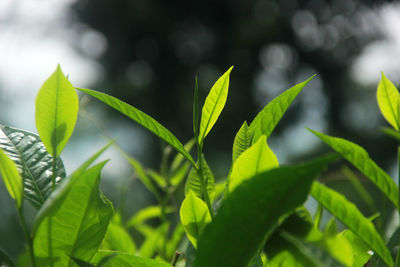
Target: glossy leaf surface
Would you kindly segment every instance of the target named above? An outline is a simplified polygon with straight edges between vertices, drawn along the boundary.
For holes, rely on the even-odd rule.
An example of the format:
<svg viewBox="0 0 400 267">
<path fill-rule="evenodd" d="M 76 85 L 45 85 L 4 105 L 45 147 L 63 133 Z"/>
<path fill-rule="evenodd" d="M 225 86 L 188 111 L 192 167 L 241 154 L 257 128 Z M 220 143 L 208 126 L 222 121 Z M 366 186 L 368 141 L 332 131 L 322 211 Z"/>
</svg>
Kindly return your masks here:
<svg viewBox="0 0 400 267">
<path fill-rule="evenodd" d="M 246 266 L 259 248 L 263 245 L 266 237 L 275 226 L 281 216 L 291 212 L 305 201 L 313 181 L 317 176 L 333 158 L 327 157 L 306 164 L 289 167 L 281 167 L 261 173 L 245 181 L 225 198 L 214 220 L 203 231 L 198 244 L 198 251 L 194 266 L 198 267 L 203 266 L 211 267 L 216 266 Z"/>
<path fill-rule="evenodd" d="M 72 260 L 69 256 L 75 257 L 88 262 L 96 252 L 105 234 L 113 212 L 112 204 L 99 190 L 100 173 L 105 161 L 89 169 L 76 172 L 70 177 L 66 178 L 62 184 L 56 189 L 45 203 L 36 218 L 33 229 L 35 256 L 54 263 L 58 266 L 70 266 Z"/>
<path fill-rule="evenodd" d="M 355 234 L 359 237 L 390 266 L 393 266 L 393 261 L 389 251 L 386 247 L 381 237 L 371 222 L 359 211 L 355 205 L 347 200 L 344 196 L 329 188 L 317 182 L 312 185 L 311 195 Z"/>
<path fill-rule="evenodd" d="M 16 202 L 18 208 L 20 208 L 22 204 L 23 198 L 23 181 L 19 173 L 15 164 L 5 153 L 1 148 L 0 150 L 0 173 L 4 183 L 10 195 Z"/>
<path fill-rule="evenodd" d="M 378 104 L 382 114 L 389 124 L 391 124 L 393 128 L 398 132 L 400 128 L 400 95 L 398 90 L 390 80 L 382 73 L 382 77 L 378 86 L 377 91 L 377 98 Z"/>
<path fill-rule="evenodd" d="M 313 77 L 312 77 L 307 80 L 303 82 L 298 84 L 284 92 L 274 99 L 260 111 L 250 125 L 249 129 L 253 136 L 252 139 L 252 145 L 259 140 L 257 139 L 264 135 L 268 138 L 284 114 L 290 105 L 296 97 Z"/>
<path fill-rule="evenodd" d="M 352 164 L 376 185 L 392 202 L 395 206 L 399 208 L 398 200 L 399 196 L 398 188 L 393 179 L 372 160 L 369 156 L 367 152 L 362 147 L 347 140 L 340 138 L 333 137 L 311 130 L 310 131 L 319 137 L 323 141 L 340 154 Z"/>
<path fill-rule="evenodd" d="M 222 111 L 225 105 L 227 99 L 229 83 L 229 76 L 233 68 L 234 67 L 230 67 L 215 83 L 211 89 L 206 99 L 202 109 L 200 124 L 198 141 L 199 145 L 203 143 L 204 139 L 210 131 L 216 122 Z"/>
<path fill-rule="evenodd" d="M 168 130 L 154 119 L 148 115 L 134 107 L 114 97 L 108 95 L 104 93 L 99 92 L 88 89 L 80 88 L 75 88 L 96 98 L 101 101 L 125 115 L 138 123 L 147 129 L 166 142 L 174 148 L 179 152 L 195 166 L 195 162 L 189 153 L 184 149 L 182 143 Z"/>
<path fill-rule="evenodd" d="M 0 148 L 4 150 L 8 157 L 13 160 L 24 182 L 24 198 L 28 200 L 36 209 L 39 209 L 50 194 L 52 190 L 51 187 L 53 171 L 52 170 L 52 163 L 53 159 L 49 153 L 46 150 L 38 135 L 30 132 L 10 127 L 0 125 Z M 57 157 L 57 173 L 56 182 L 58 182 L 66 176 L 65 168 L 61 159 Z"/>
<path fill-rule="evenodd" d="M 238 158 L 233 165 L 231 174 L 229 180 L 229 190 L 230 192 L 244 181 L 255 175 L 259 173 L 270 169 L 279 166 L 278 160 L 272 150 L 268 146 L 266 141 L 266 137 L 263 135 L 257 142 L 248 149 L 241 154 Z"/>
<path fill-rule="evenodd" d="M 100 250 L 96 254 L 92 261 L 92 263 L 96 264 L 100 262 L 103 258 L 113 254 L 116 255 L 101 266 L 103 267 L 141 267 L 171 267 L 171 265 L 166 263 L 161 262 L 156 260 L 146 258 L 133 255 L 132 254 L 113 251 L 107 251 Z"/>
<path fill-rule="evenodd" d="M 76 123 L 78 112 L 78 107 L 79 103 L 77 94 L 74 88 L 62 72 L 59 65 L 56 70 L 44 83 L 37 94 L 36 101 L 36 112 L 35 110 L 36 125 L 39 135 L 48 152 L 54 157 L 58 157 L 67 143 L 74 129 Z"/>
<path fill-rule="evenodd" d="M 180 215 L 181 221 L 188 238 L 191 242 L 196 249 L 197 247 L 197 243 L 200 236 L 205 226 L 211 222 L 211 217 L 206 204 L 190 190 L 186 197 L 182 203 L 180 210 Z"/>
</svg>

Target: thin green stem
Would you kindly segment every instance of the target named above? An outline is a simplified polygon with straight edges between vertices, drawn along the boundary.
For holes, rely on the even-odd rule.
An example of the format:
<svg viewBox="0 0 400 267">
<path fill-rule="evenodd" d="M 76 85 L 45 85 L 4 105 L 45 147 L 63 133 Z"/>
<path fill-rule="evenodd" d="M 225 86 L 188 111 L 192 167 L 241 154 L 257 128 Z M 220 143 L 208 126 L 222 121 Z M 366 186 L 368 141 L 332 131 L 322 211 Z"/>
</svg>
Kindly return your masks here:
<svg viewBox="0 0 400 267">
<path fill-rule="evenodd" d="M 56 168 L 57 161 L 57 157 L 54 157 L 52 163 L 52 191 L 54 191 L 56 186 L 56 179 L 57 175 Z"/>
<path fill-rule="evenodd" d="M 23 231 L 25 236 L 28 243 L 28 247 L 29 251 L 30 259 L 32 267 L 36 267 L 35 257 L 34 256 L 33 241 L 31 237 L 24 217 L 22 213 L 22 207 L 20 208 L 18 208 L 18 215 Z"/>
<path fill-rule="evenodd" d="M 315 217 L 314 224 L 319 230 L 321 224 L 323 213 L 323 207 L 319 202 L 318 207 Z"/>
<path fill-rule="evenodd" d="M 203 162 L 202 157 L 203 159 L 202 152 L 202 145 L 200 144 L 198 144 L 198 173 L 200 180 L 202 188 L 204 200 L 207 206 L 211 216 L 212 220 L 214 220 L 214 215 L 210 199 L 208 194 L 207 185 L 203 175 Z"/>
</svg>

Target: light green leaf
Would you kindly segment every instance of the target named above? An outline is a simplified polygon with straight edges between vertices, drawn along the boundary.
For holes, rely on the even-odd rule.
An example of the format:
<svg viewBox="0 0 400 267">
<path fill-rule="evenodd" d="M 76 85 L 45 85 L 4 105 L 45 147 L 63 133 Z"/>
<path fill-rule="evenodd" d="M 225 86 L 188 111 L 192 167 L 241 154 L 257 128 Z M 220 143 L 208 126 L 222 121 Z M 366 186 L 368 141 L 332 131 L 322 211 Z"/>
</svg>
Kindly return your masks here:
<svg viewBox="0 0 400 267">
<path fill-rule="evenodd" d="M 127 227 L 135 227 L 140 225 L 143 224 L 146 220 L 159 217 L 161 216 L 162 212 L 161 206 L 149 206 L 140 210 L 130 218 L 126 224 Z M 172 207 L 168 205 L 164 211 L 168 214 L 173 212 L 176 210 Z"/>
<path fill-rule="evenodd" d="M 323 141 L 340 154 L 352 164 L 360 171 L 370 180 L 392 201 L 395 206 L 399 209 L 399 196 L 398 187 L 390 176 L 383 170 L 370 158 L 368 154 L 362 147 L 347 140 L 340 138 L 333 137 L 308 129 L 316 135 Z"/>
<path fill-rule="evenodd" d="M 342 195 L 315 181 L 311 191 L 311 195 L 355 234 L 358 236 L 390 266 L 393 266 L 393 260 L 381 237 L 373 225 L 357 208 L 354 204 L 350 202 Z"/>
<path fill-rule="evenodd" d="M 142 257 L 147 258 L 151 258 L 157 252 L 158 244 L 166 241 L 165 238 L 169 228 L 169 223 L 167 222 L 158 227 L 152 234 L 146 237 L 145 241 L 141 244 L 139 255 Z"/>
<path fill-rule="evenodd" d="M 37 209 L 39 209 L 50 194 L 52 190 L 52 177 L 53 173 L 52 166 L 53 159 L 49 153 L 46 150 L 38 135 L 33 133 L 22 130 L 0 125 L 0 146 L 11 160 L 14 162 L 24 182 L 24 197 Z M 66 175 L 65 169 L 62 160 L 58 156 L 57 161 L 57 172 L 56 183 L 60 182 Z"/>
<path fill-rule="evenodd" d="M 112 203 L 99 191 L 100 173 L 106 162 L 102 162 L 87 170 L 75 172 L 73 175 L 65 179 L 56 190 L 52 193 L 39 212 L 35 220 L 33 228 L 33 233 L 34 239 L 33 244 L 36 257 L 47 260 L 49 262 L 54 262 L 58 266 L 70 266 L 72 260 L 70 256 L 78 258 L 85 261 L 89 261 L 96 252 L 105 234 L 113 212 Z"/>
<path fill-rule="evenodd" d="M 153 193 L 159 200 L 161 198 L 157 189 L 154 185 L 150 178 L 151 177 L 148 177 L 144 169 L 140 163 L 135 159 L 132 157 L 131 157 L 124 153 L 124 155 L 127 160 L 133 168 L 135 171 L 137 176 L 149 191 Z"/>
<path fill-rule="evenodd" d="M 266 137 L 264 134 L 257 142 L 239 156 L 233 165 L 231 174 L 229 180 L 229 192 L 230 192 L 244 181 L 252 177 L 256 174 L 270 169 L 279 166 L 278 160 L 272 150 L 268 146 L 266 141 Z"/>
<path fill-rule="evenodd" d="M 201 146 L 205 138 L 215 124 L 225 105 L 228 93 L 229 81 L 229 76 L 234 66 L 232 66 L 218 79 L 211 89 L 206 99 L 202 109 L 198 142 Z"/>
<path fill-rule="evenodd" d="M 182 203 L 180 210 L 180 215 L 181 221 L 188 238 L 191 242 L 196 249 L 197 247 L 197 243 L 200 236 L 205 226 L 211 222 L 211 217 L 207 205 L 190 190 Z"/>
<path fill-rule="evenodd" d="M 191 156 L 183 147 L 182 143 L 168 130 L 154 119 L 148 115 L 132 106 L 116 98 L 100 92 L 94 91 L 89 89 L 79 88 L 75 88 L 96 98 L 101 101 L 125 115 L 138 123 L 150 131 L 173 147 L 187 159 L 195 166 L 195 162 Z"/>
<path fill-rule="evenodd" d="M 366 264 L 371 257 L 371 254 L 369 254 L 370 249 L 369 248 L 362 239 L 361 239 L 351 231 L 347 229 L 341 233 L 344 238 L 346 238 L 351 245 L 352 246 L 352 250 L 354 261 L 353 267 L 363 266 Z"/>
<path fill-rule="evenodd" d="M 111 259 L 102 265 L 102 267 L 139 267 L 137 266 L 144 267 L 171 267 L 171 265 L 166 263 L 160 262 L 156 260 L 146 258 L 133 255 L 132 254 L 115 251 L 109 251 L 99 250 L 93 258 L 92 263 L 97 264 L 105 257 L 115 254 Z"/>
<path fill-rule="evenodd" d="M 74 129 L 76 123 L 78 112 L 78 107 L 79 103 L 77 94 L 74 88 L 62 72 L 60 66 L 58 65 L 56 70 L 43 84 L 38 93 L 36 99 L 36 112 L 35 110 L 36 125 L 39 135 L 48 152 L 54 157 L 58 157 L 67 143 Z"/>
<path fill-rule="evenodd" d="M 184 228 L 182 225 L 183 224 L 178 223 L 174 230 L 172 235 L 170 239 L 167 243 L 167 245 L 166 252 L 167 256 L 173 255 L 176 250 L 177 250 L 184 234 L 185 233 Z"/>
<path fill-rule="evenodd" d="M 247 149 L 249 148 L 251 141 L 251 136 L 249 131 L 248 128 L 247 122 L 245 121 L 237 133 L 235 137 L 233 145 L 232 158 L 232 163 L 234 163 L 239 156 Z"/>
<path fill-rule="evenodd" d="M 105 250 L 113 250 L 123 252 L 127 252 L 135 255 L 136 248 L 135 244 L 131 237 L 129 233 L 124 227 L 121 223 L 120 216 L 117 212 L 113 217 L 108 226 L 108 228 L 103 240 L 100 246 L 100 249 Z"/>
<path fill-rule="evenodd" d="M 302 90 L 306 85 L 314 76 L 312 76 L 307 80 L 303 82 L 298 84 L 284 92 L 274 99 L 261 111 L 258 114 L 250 125 L 249 130 L 252 135 L 252 144 L 258 141 L 258 140 L 263 134 L 268 138 L 292 102 L 296 97 Z"/>
<path fill-rule="evenodd" d="M 182 163 L 184 159 L 184 158 L 181 154 L 177 154 L 174 158 L 171 164 L 171 168 L 170 169 L 171 173 L 175 173 L 178 170 Z M 191 151 L 193 147 L 196 143 L 196 141 L 195 139 L 191 139 L 184 145 L 184 149 L 189 152 Z"/>
<path fill-rule="evenodd" d="M 175 188 L 179 185 L 180 185 L 183 180 L 187 177 L 189 169 L 191 167 L 189 163 L 185 163 L 172 174 L 170 178 L 170 182 Z"/>
<path fill-rule="evenodd" d="M 187 195 L 191 189 L 194 192 L 198 198 L 203 198 L 203 193 L 202 186 L 199 174 L 198 173 L 193 167 L 188 176 L 188 178 L 185 185 L 185 195 Z M 206 161 L 204 157 L 204 155 L 202 155 L 203 168 L 202 172 L 204 179 L 206 183 L 207 191 L 211 202 L 212 202 L 214 198 L 215 188 L 215 181 L 214 176 Z"/>
<path fill-rule="evenodd" d="M 281 167 L 258 174 L 245 181 L 225 198 L 214 219 L 204 230 L 198 243 L 198 253 L 193 267 L 218 267 L 223 266 L 238 267 L 246 266 L 254 255 L 264 243 L 266 238 L 274 228 L 281 217 L 288 214 L 305 201 L 313 181 L 328 163 L 332 161 L 334 157 L 325 157 L 309 163 L 290 167 Z"/>
<path fill-rule="evenodd" d="M 18 208 L 21 208 L 23 197 L 23 181 L 18 171 L 16 166 L 12 160 L 6 155 L 4 151 L 0 148 L 0 173 L 7 189 L 10 195 L 16 202 Z"/>
<path fill-rule="evenodd" d="M 167 183 L 165 179 L 162 175 L 157 172 L 150 169 L 146 171 L 148 172 L 147 173 L 152 180 L 161 188 L 165 188 L 167 185 Z"/>
<path fill-rule="evenodd" d="M 377 91 L 377 98 L 378 104 L 382 114 L 388 122 L 398 132 L 400 128 L 400 95 L 398 90 L 390 80 L 382 73 L 382 78 L 378 86 Z"/>
</svg>

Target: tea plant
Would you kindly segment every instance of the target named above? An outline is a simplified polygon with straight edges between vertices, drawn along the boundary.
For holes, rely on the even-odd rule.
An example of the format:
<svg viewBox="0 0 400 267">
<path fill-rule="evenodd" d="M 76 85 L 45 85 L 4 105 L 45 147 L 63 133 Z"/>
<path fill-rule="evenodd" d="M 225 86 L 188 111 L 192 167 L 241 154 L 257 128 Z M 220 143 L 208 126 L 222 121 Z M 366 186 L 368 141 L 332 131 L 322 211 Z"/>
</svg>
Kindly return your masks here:
<svg viewBox="0 0 400 267">
<path fill-rule="evenodd" d="M 232 163 L 225 180 L 217 183 L 203 153 L 205 139 L 219 118 L 227 99 L 231 66 L 213 85 L 200 112 L 198 84 L 196 79 L 193 109 L 193 139 L 184 145 L 171 132 L 150 116 L 123 101 L 103 93 L 83 88 L 74 88 L 58 66 L 56 70 L 39 90 L 36 100 L 36 124 L 39 135 L 7 126 L 0 126 L 0 172 L 8 192 L 14 200 L 26 241 L 27 248 L 15 262 L 0 248 L 0 266 L 179 266 L 269 266 L 363 266 L 368 262 L 369 266 L 400 266 L 399 244 L 400 230 L 396 230 L 386 242 L 378 232 L 373 222 L 378 215 L 367 219 L 355 205 L 338 192 L 316 181 L 329 163 L 343 157 L 362 173 L 399 209 L 399 188 L 389 175 L 374 162 L 363 148 L 349 141 L 309 130 L 335 150 L 335 154 L 326 155 L 302 164 L 281 167 L 277 158 L 267 143 L 268 138 L 293 101 L 313 77 L 293 87 L 274 99 L 260 111 L 250 124 L 245 121 L 233 140 Z M 115 144 L 111 141 L 68 176 L 60 156 L 74 130 L 79 108 L 77 91 L 95 98 L 122 113 L 160 138 L 165 145 L 160 170 L 147 169 L 119 148 L 133 168 L 137 176 L 157 200 L 158 204 L 144 208 L 125 221 L 122 215 L 99 189 L 102 169 L 107 162 L 93 163 L 110 146 Z M 378 104 L 383 115 L 395 130 L 385 129 L 386 133 L 400 140 L 400 96 L 393 84 L 383 75 L 377 91 Z M 37 210 L 32 229 L 28 228 L 23 211 L 27 202 Z M 314 216 L 303 205 L 310 194 L 320 205 Z M 324 208 L 334 216 L 322 229 L 321 222 Z M 144 237 L 144 242 L 135 241 L 129 232 L 133 228 Z M 338 230 L 336 219 L 342 222 L 346 229 Z M 158 218 L 158 224 L 149 224 L 148 219 Z M 179 221 L 174 220 L 173 213 L 179 213 Z M 179 194 L 184 181 L 184 197 Z M 172 159 L 172 148 L 178 153 Z M 362 185 L 358 184 L 359 190 L 365 192 Z M 194 147 L 196 151 L 194 158 L 191 152 Z"/>
</svg>

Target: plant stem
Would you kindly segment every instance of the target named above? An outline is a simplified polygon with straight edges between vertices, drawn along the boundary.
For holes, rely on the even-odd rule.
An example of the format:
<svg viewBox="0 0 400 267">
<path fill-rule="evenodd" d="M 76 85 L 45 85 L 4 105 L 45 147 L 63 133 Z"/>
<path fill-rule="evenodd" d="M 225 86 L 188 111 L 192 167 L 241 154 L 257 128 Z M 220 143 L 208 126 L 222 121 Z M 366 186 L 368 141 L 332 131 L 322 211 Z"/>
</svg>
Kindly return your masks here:
<svg viewBox="0 0 400 267">
<path fill-rule="evenodd" d="M 57 175 L 56 170 L 57 157 L 54 157 L 52 163 L 52 191 L 54 191 L 56 186 L 56 179 Z"/>
<path fill-rule="evenodd" d="M 175 266 L 179 258 L 182 254 L 180 251 L 176 251 L 172 260 L 171 263 L 172 266 Z"/>
<path fill-rule="evenodd" d="M 22 207 L 20 208 L 18 208 L 18 215 L 23 231 L 25 236 L 28 243 L 28 246 L 30 257 L 32 267 L 36 267 L 35 257 L 34 256 L 33 241 L 29 233 L 29 231 L 23 215 L 22 212 Z"/>
<path fill-rule="evenodd" d="M 214 220 L 214 215 L 210 199 L 208 193 L 207 189 L 207 185 L 203 175 L 203 169 L 202 150 L 202 145 L 198 144 L 198 175 L 199 175 L 203 193 L 204 199 L 210 213 L 212 220 Z"/>
</svg>

